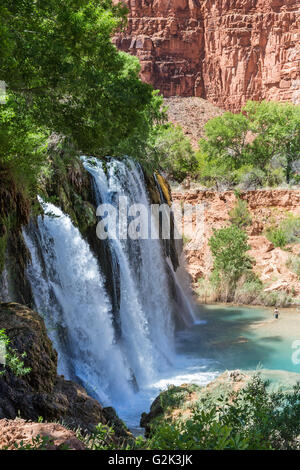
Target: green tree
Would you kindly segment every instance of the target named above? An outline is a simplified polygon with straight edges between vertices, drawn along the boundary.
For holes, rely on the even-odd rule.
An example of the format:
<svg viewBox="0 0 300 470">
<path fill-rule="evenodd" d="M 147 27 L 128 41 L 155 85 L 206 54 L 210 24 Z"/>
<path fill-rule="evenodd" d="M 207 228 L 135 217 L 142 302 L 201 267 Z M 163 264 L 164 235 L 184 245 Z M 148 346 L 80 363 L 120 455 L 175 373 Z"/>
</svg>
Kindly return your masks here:
<svg viewBox="0 0 300 470">
<path fill-rule="evenodd" d="M 154 166 L 160 167 L 160 169 L 164 171 L 172 178 L 181 182 L 185 177 L 195 175 L 198 167 L 197 160 L 189 139 L 184 134 L 180 126 L 175 126 L 172 124 L 167 124 L 165 125 L 157 126 L 154 130 L 149 148 L 149 157 L 155 162 Z"/>
<path fill-rule="evenodd" d="M 290 103 L 265 102 L 267 101 L 257 102 L 249 101 L 244 109 L 249 121 L 249 128 L 251 132 L 255 137 L 250 147 L 251 153 L 251 160 L 253 164 L 263 169 L 270 162 L 273 157 L 277 157 L 285 171 L 287 184 L 291 180 L 292 166 L 295 161 L 300 159 L 300 106 L 296 106 Z"/>
<path fill-rule="evenodd" d="M 208 160 L 223 166 L 229 171 L 235 170 L 246 164 L 248 159 L 247 152 L 246 138 L 249 127 L 248 119 L 242 114 L 234 114 L 230 112 L 226 112 L 221 116 L 211 119 L 205 126 L 205 138 L 201 139 L 199 143 L 200 152 L 205 154 L 207 156 Z"/>
<path fill-rule="evenodd" d="M 77 148 L 84 152 L 96 155 L 113 154 L 117 151 L 122 152 L 122 142 L 127 143 L 134 136 L 146 140 L 153 122 L 161 118 L 160 106 L 162 99 L 154 98 L 152 88 L 139 79 L 139 64 L 137 59 L 117 50 L 110 39 L 113 33 L 125 24 L 126 10 L 120 3 L 114 6 L 111 0 L 78 0 L 63 2 L 56 0 L 2 0 L 0 10 L 1 15 L 0 38 L 1 49 L 0 78 L 6 82 L 8 90 L 13 96 L 8 106 L 12 107 L 16 116 L 32 124 L 32 128 L 43 128 L 47 133 L 54 132 L 72 138 Z"/>
<path fill-rule="evenodd" d="M 247 252 L 250 248 L 247 242 L 248 238 L 247 234 L 241 229 L 234 225 L 217 230 L 215 228 L 213 234 L 209 241 L 210 250 L 213 256 L 214 262 L 213 266 L 214 270 L 214 275 L 222 282 L 226 283 L 231 287 L 235 287 L 236 283 L 240 277 L 248 271 L 251 270 L 253 261 L 251 259 L 247 254 Z"/>
<path fill-rule="evenodd" d="M 199 157 L 202 162 L 206 161 L 216 169 L 219 180 L 225 178 L 238 182 L 242 175 L 256 169 L 262 172 L 266 176 L 260 180 L 271 181 L 278 180 L 278 167 L 284 168 L 287 184 L 291 180 L 294 162 L 300 161 L 300 107 L 290 103 L 262 102 L 249 101 L 240 114 L 226 113 L 209 121 L 205 127 L 205 137 L 199 141 Z M 204 175 L 208 170 L 204 166 Z"/>
</svg>

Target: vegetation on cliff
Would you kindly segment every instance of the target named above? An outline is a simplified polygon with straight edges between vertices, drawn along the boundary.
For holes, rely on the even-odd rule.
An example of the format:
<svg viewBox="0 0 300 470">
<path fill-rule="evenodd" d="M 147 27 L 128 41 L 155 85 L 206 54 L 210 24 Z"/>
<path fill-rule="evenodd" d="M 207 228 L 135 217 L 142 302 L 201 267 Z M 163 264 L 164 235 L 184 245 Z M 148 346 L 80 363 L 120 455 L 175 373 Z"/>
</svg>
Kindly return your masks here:
<svg viewBox="0 0 300 470">
<path fill-rule="evenodd" d="M 294 303 L 298 303 L 292 291 L 288 292 L 281 290 L 272 291 L 265 290 L 268 286 L 263 283 L 253 269 L 256 262 L 254 258 L 250 257 L 247 253 L 252 248 L 248 243 L 249 237 L 247 231 L 252 222 L 251 216 L 246 201 L 240 198 L 239 192 L 235 192 L 236 201 L 235 206 L 228 212 L 230 224 L 217 230 L 213 228 L 213 233 L 208 242 L 213 261 L 213 266 L 209 276 L 200 278 L 198 282 L 197 294 L 203 302 L 211 301 L 234 302 L 240 304 L 250 304 L 270 306 L 289 306 Z M 290 214 L 277 225 L 270 220 L 269 225 L 266 229 L 266 235 L 274 245 L 284 247 L 289 243 L 298 242 L 299 218 Z M 290 255 L 288 262 L 293 271 L 297 274 L 299 270 L 298 256 Z"/>
<path fill-rule="evenodd" d="M 292 390 L 272 392 L 268 390 L 268 383 L 264 381 L 257 375 L 245 383 L 239 383 L 241 379 L 237 377 L 231 385 L 227 381 L 219 382 L 218 386 L 211 388 L 211 384 L 206 388 L 202 388 L 195 385 L 184 385 L 180 387 L 171 387 L 160 395 L 151 406 L 152 414 L 143 417 L 147 422 L 148 440 L 143 444 L 145 448 L 152 449 L 189 450 L 195 449 L 202 450 L 268 450 L 299 449 L 300 423 L 300 384 L 296 385 Z"/>
<path fill-rule="evenodd" d="M 276 186 L 285 182 L 298 184 L 298 165 L 300 158 L 300 107 L 290 103 L 262 102 L 253 102 L 249 101 L 240 114 L 228 112 L 209 121 L 205 127 L 205 137 L 200 140 L 198 156 L 199 160 L 200 181 L 209 185 L 213 184 L 229 186 L 239 185 L 244 189 L 251 189 L 264 186 Z"/>
</svg>

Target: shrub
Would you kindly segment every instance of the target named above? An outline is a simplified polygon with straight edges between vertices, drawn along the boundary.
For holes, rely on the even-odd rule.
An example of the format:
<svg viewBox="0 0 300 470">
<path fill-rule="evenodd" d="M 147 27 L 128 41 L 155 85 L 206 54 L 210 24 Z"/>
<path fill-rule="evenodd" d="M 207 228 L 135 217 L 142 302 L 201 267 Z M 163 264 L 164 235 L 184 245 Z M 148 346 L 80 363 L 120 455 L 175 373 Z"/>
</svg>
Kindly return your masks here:
<svg viewBox="0 0 300 470">
<path fill-rule="evenodd" d="M 10 347 L 10 340 L 3 328 L 0 332 L 0 343 L 4 346 L 6 351 L 4 355 L 5 363 L 4 368 L 8 367 L 16 376 L 22 376 L 28 374 L 32 369 L 24 366 L 24 362 L 23 360 L 26 356 L 26 352 L 22 353 L 20 357 L 16 350 Z M 5 370 L 0 371 L 0 376 L 4 374 Z"/>
<path fill-rule="evenodd" d="M 203 278 L 199 278 L 197 284 L 198 284 L 197 289 L 197 294 L 198 296 L 200 301 L 205 303 L 209 301 L 212 302 L 217 300 L 218 296 L 218 286 L 215 286 L 209 279 Z"/>
<path fill-rule="evenodd" d="M 300 279 L 300 256 L 298 255 L 299 256 L 290 257 L 287 262 L 287 267 L 293 271 L 293 272 L 297 274 L 299 281 Z"/>
<path fill-rule="evenodd" d="M 170 423 L 164 422 L 154 428 L 152 437 L 145 443 L 147 448 L 159 450 L 222 450 L 226 449 L 239 450 L 269 450 L 274 449 L 283 450 L 300 449 L 299 437 L 300 433 L 300 384 L 296 385 L 290 392 L 268 392 L 268 383 L 265 383 L 257 374 L 243 389 L 228 396 L 222 396 L 217 399 L 201 398 L 195 407 L 190 418 L 186 420 L 176 420 Z"/>
<path fill-rule="evenodd" d="M 253 102 L 249 101 L 240 114 L 235 114 L 227 112 L 220 116 L 209 121 L 205 127 L 205 137 L 199 141 L 199 155 L 204 158 L 215 168 L 220 172 L 223 178 L 233 176 L 237 182 L 245 189 L 254 189 L 266 184 L 272 186 L 281 184 L 285 178 L 288 185 L 296 173 L 295 164 L 300 158 L 300 106 L 289 103 L 261 102 Z M 272 167 L 276 159 L 277 168 Z"/>
<path fill-rule="evenodd" d="M 263 287 L 262 283 L 259 278 L 254 275 L 247 279 L 243 278 L 241 279 L 236 288 L 234 295 L 234 302 L 247 305 L 254 304 L 260 304 L 260 297 Z"/>
<path fill-rule="evenodd" d="M 281 221 L 277 227 L 273 225 L 267 228 L 266 233 L 267 238 L 277 247 L 284 248 L 287 244 L 294 243 L 298 243 L 300 240 L 300 217 L 294 216 L 293 214 L 289 214 L 285 219 Z"/>
<path fill-rule="evenodd" d="M 268 306 L 287 307 L 294 303 L 293 296 L 284 291 L 270 291 L 268 292 L 262 291 L 259 298 L 259 303 L 265 306 Z"/>
<path fill-rule="evenodd" d="M 277 228 L 275 227 L 271 227 L 266 230 L 266 237 L 275 245 L 273 246 L 283 248 L 287 245 L 288 241 L 287 236 L 285 232 L 281 227 Z"/>
<path fill-rule="evenodd" d="M 248 209 L 247 201 L 242 200 L 238 195 L 236 204 L 234 208 L 230 211 L 229 212 L 230 220 L 233 225 L 239 228 L 245 228 L 250 225 L 251 225 L 252 221 L 252 219 Z"/>
<path fill-rule="evenodd" d="M 244 190 L 254 190 L 263 187 L 265 180 L 265 176 L 266 176 L 264 171 L 258 168 L 256 168 L 252 166 L 246 166 L 241 168 L 238 172 L 238 179 L 239 187 Z"/>
<path fill-rule="evenodd" d="M 180 182 L 188 176 L 194 176 L 197 171 L 197 160 L 189 139 L 184 134 L 180 126 L 175 126 L 172 124 L 162 126 L 158 126 L 153 136 L 152 148 L 149 150 L 150 154 L 155 156 L 154 160 L 156 160 L 159 167 L 173 179 Z"/>
<path fill-rule="evenodd" d="M 236 226 L 233 225 L 229 227 L 223 228 L 218 230 L 214 230 L 213 235 L 209 240 L 209 244 L 214 260 L 214 274 L 213 272 L 214 282 L 219 282 L 219 284 L 227 284 L 229 288 L 235 288 L 236 283 L 240 277 L 248 271 L 252 269 L 252 260 L 246 253 L 250 248 L 247 242 L 248 238 L 247 234 L 242 230 Z"/>
</svg>

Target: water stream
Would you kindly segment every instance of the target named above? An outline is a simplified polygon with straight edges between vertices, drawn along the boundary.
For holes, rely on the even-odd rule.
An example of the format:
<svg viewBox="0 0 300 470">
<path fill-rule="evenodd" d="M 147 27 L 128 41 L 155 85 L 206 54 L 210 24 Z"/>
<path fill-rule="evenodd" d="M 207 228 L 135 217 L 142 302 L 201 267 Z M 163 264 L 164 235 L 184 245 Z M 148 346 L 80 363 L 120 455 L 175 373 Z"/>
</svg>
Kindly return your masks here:
<svg viewBox="0 0 300 470">
<path fill-rule="evenodd" d="M 299 316 L 283 317 L 275 324 L 268 310 L 240 308 L 200 307 L 196 315 L 169 258 L 165 257 L 160 239 L 125 239 L 114 237 L 108 240 L 111 266 L 111 278 L 107 279 L 98 260 L 69 217 L 54 205 L 40 200 L 45 213 L 22 231 L 32 259 L 26 271 L 32 287 L 36 309 L 43 317 L 59 358 L 58 372 L 80 383 L 104 405 L 114 406 L 120 416 L 136 434 L 140 432 L 139 421 L 141 413 L 148 410 L 151 403 L 161 390 L 171 384 L 193 383 L 205 385 L 225 370 L 237 368 L 247 370 L 258 368 L 271 370 L 274 382 L 294 380 L 300 366 L 291 363 L 292 339 L 300 331 Z M 108 160 L 106 165 L 93 158 L 83 158 L 84 166 L 91 176 L 95 197 L 95 205 L 110 204 L 117 209 L 120 197 L 126 197 L 129 204 L 140 204 L 149 209 L 149 202 L 142 170 L 131 161 Z M 186 328 L 175 332 L 175 322 L 179 315 Z M 108 284 L 113 295 L 113 301 L 106 290 Z M 292 322 L 293 336 L 288 326 Z M 286 371 L 285 377 L 277 369 Z"/>
</svg>

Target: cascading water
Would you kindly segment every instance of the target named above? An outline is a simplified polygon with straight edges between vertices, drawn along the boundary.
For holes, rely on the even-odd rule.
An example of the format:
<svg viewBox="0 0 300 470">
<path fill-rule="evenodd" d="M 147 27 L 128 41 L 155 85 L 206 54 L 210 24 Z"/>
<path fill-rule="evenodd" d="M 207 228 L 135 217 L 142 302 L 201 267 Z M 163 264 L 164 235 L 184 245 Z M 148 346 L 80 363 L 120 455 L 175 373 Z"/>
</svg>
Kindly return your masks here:
<svg viewBox="0 0 300 470">
<path fill-rule="evenodd" d="M 91 394 L 104 403 L 118 400 L 119 396 L 128 396 L 130 392 L 130 370 L 120 349 L 115 341 L 110 308 L 97 262 L 91 252 L 88 245 L 82 238 L 78 229 L 74 227 L 69 217 L 63 214 L 61 210 L 53 205 L 43 203 L 45 217 L 39 216 L 36 229 L 32 225 L 22 232 L 31 254 L 32 262 L 28 267 L 27 273 L 31 283 L 37 309 L 45 320 L 49 334 L 59 354 L 58 370 L 69 378 L 78 378 Z"/>
<path fill-rule="evenodd" d="M 119 264 L 120 290 L 120 318 L 123 344 L 129 355 L 135 357 L 135 364 L 134 371 L 139 384 L 153 379 L 158 368 L 168 365 L 172 361 L 173 347 L 173 338 L 172 305 L 165 262 L 159 240 L 147 239 L 133 240 L 129 238 L 123 239 L 116 237 L 109 240 L 112 257 L 117 259 Z M 129 160 L 122 162 L 114 160 L 107 163 L 105 173 L 100 160 L 84 158 L 85 168 L 92 174 L 97 204 L 110 204 L 117 207 L 121 196 L 127 197 L 128 205 L 141 204 L 150 214 L 150 207 L 141 170 Z"/>
<path fill-rule="evenodd" d="M 45 216 L 39 216 L 36 223 L 32 223 L 22 232 L 33 262 L 28 266 L 27 274 L 31 284 L 37 310 L 44 317 L 48 331 L 59 356 L 58 370 L 68 378 L 80 381 L 89 393 L 105 404 L 114 404 L 122 417 L 136 422 L 139 413 L 145 409 L 145 395 L 148 401 L 153 397 L 143 391 L 151 389 L 152 384 L 158 383 L 163 374 L 170 370 L 175 357 L 173 344 L 174 332 L 174 309 L 179 308 L 171 292 L 176 290 L 182 295 L 164 255 L 158 233 L 151 239 L 109 238 L 108 243 L 110 254 L 112 278 L 108 280 L 114 294 L 120 297 L 112 303 L 105 289 L 105 280 L 98 262 L 77 228 L 73 226 L 71 219 L 55 206 L 41 201 Z M 143 173 L 140 167 L 129 160 L 121 161 L 110 159 L 105 164 L 105 170 L 98 159 L 83 157 L 83 164 L 92 177 L 96 204 L 110 204 L 117 208 L 120 197 L 127 197 L 129 205 L 140 204 L 151 214 Z M 185 323 L 190 323 L 194 320 L 186 298 L 179 307 Z"/>
</svg>

